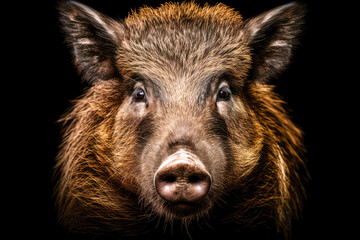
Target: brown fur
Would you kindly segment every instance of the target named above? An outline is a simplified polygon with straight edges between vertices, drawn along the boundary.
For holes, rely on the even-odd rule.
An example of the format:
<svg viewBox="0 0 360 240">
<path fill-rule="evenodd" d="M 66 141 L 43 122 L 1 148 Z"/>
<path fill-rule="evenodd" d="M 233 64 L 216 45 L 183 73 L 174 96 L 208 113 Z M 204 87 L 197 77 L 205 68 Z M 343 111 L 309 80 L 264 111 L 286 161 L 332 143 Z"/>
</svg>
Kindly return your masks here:
<svg viewBox="0 0 360 240">
<path fill-rule="evenodd" d="M 171 4 L 167 3 L 156 9 L 145 7 L 131 14 L 121 24 L 79 4 L 64 3 L 60 7 L 65 31 L 68 35 L 67 40 L 73 49 L 77 67 L 92 84 L 83 96 L 74 102 L 74 107 L 60 120 L 65 126 L 64 137 L 56 165 L 59 181 L 56 190 L 60 221 L 73 231 L 115 231 L 124 235 L 142 234 L 151 230 L 147 222 L 165 221 L 171 224 L 177 219 L 166 210 L 166 204 L 157 195 L 152 182 L 152 177 L 162 158 L 168 154 L 166 146 L 181 139 L 190 139 L 210 169 L 214 182 L 212 189 L 204 201 L 205 208 L 194 216 L 182 219 L 182 224 L 200 223 L 200 218 L 210 222 L 216 209 L 227 208 L 217 221 L 223 224 L 234 223 L 238 226 L 272 224 L 287 236 L 290 231 L 292 219 L 299 217 L 304 194 L 302 173 L 306 173 L 303 158 L 302 133 L 291 121 L 283 107 L 284 103 L 266 82 L 287 65 L 289 57 L 281 58 L 282 54 L 287 54 L 292 49 L 280 49 L 295 45 L 295 32 L 291 30 L 282 41 L 272 45 L 274 38 L 259 47 L 252 31 L 264 28 L 262 16 L 244 22 L 239 13 L 222 4 L 201 7 L 194 3 Z M 221 81 L 226 81 L 233 93 L 231 101 L 219 102 L 213 97 Z M 133 91 L 140 82 L 147 91 L 146 107 L 131 100 Z M 87 32 L 86 25 L 81 25 L 87 17 L 95 29 L 83 36 L 80 30 Z M 282 19 L 276 33 L 281 36 L 287 23 Z M 298 8 L 290 7 L 282 15 L 285 20 Z M 271 66 L 264 58 L 277 62 Z M 260 61 L 260 50 L 266 53 Z M 178 133 L 183 128 L 185 133 Z"/>
</svg>

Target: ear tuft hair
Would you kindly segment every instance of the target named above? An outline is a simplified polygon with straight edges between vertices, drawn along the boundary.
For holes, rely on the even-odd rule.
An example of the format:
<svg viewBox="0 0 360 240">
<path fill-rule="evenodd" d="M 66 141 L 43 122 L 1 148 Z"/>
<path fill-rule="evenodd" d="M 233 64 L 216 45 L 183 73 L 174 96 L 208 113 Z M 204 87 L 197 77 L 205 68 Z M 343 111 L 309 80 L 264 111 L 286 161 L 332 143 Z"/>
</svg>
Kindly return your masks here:
<svg viewBox="0 0 360 240">
<path fill-rule="evenodd" d="M 263 83 L 267 83 L 273 78 L 283 71 L 284 71 L 290 62 L 290 59 L 294 49 L 298 44 L 303 28 L 306 9 L 305 5 L 296 2 L 292 2 L 263 13 L 244 22 L 243 27 L 243 32 L 247 39 L 252 50 L 253 65 L 252 72 L 252 76 L 253 80 Z"/>
<path fill-rule="evenodd" d="M 123 34 L 123 28 L 120 23 L 104 15 L 85 5 L 75 1 L 63 1 L 57 6 L 60 13 L 60 20 L 66 36 L 66 40 L 72 49 L 75 64 L 85 80 L 93 83 L 99 80 L 105 80 L 113 77 L 117 74 L 117 70 L 114 64 L 114 58 L 116 49 Z"/>
</svg>

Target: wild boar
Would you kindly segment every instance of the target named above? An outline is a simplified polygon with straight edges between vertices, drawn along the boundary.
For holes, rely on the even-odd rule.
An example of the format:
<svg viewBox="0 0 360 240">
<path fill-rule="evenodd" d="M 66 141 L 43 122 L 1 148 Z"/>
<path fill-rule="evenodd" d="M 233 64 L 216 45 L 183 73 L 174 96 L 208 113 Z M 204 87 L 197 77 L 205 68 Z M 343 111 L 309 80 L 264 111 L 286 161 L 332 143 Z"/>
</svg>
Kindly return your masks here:
<svg viewBox="0 0 360 240">
<path fill-rule="evenodd" d="M 285 109 L 283 100 L 273 91 L 272 80 L 286 69 L 303 29 L 305 6 L 297 3 L 286 4 L 246 20 L 235 10 L 223 4 L 201 6 L 193 2 L 166 3 L 157 8 L 145 7 L 133 12 L 122 21 L 117 21 L 83 4 L 72 1 L 59 4 L 62 27 L 74 57 L 74 64 L 90 86 L 61 120 L 64 125 L 64 135 L 56 166 L 58 181 L 56 191 L 59 219 L 69 230 L 100 233 L 111 232 L 119 236 L 174 233 L 178 229 L 188 237 L 211 228 L 211 233 L 225 229 L 228 233 L 253 231 L 245 229 L 268 229 L 289 237 L 292 219 L 299 217 L 304 196 L 303 175 L 306 170 L 303 154 L 302 132 L 290 119 Z"/>
</svg>

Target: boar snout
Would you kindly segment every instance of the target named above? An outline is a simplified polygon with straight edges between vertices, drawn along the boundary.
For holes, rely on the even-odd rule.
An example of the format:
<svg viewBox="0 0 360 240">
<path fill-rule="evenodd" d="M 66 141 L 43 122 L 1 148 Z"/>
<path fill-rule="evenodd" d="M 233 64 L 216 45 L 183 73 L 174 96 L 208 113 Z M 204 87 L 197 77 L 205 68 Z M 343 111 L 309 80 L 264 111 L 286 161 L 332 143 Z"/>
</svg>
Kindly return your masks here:
<svg viewBox="0 0 360 240">
<path fill-rule="evenodd" d="M 157 192 L 164 200 L 175 203 L 190 203 L 198 201 L 205 197 L 209 191 L 211 184 L 211 177 L 204 165 L 197 156 L 186 150 L 181 149 L 168 157 L 160 166 L 154 177 L 154 182 Z"/>
</svg>

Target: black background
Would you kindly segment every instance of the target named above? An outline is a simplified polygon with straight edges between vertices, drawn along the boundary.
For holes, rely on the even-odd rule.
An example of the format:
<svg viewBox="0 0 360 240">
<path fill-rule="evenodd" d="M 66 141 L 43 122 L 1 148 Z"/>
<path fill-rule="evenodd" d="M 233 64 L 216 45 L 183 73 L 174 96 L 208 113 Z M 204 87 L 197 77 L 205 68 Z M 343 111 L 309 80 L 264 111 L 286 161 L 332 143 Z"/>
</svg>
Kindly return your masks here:
<svg viewBox="0 0 360 240">
<path fill-rule="evenodd" d="M 4 120 L 9 122 L 3 125 L 4 138 L 2 168 L 4 189 L 2 195 L 6 202 L 3 206 L 4 217 L 6 222 L 4 236 L 9 231 L 11 238 L 22 236 L 50 239 L 68 239 L 68 235 L 57 223 L 52 193 L 54 184 L 52 180 L 53 168 L 60 141 L 60 127 L 56 122 L 70 105 L 70 101 L 79 96 L 88 84 L 80 82 L 80 77 L 72 64 L 72 58 L 59 28 L 58 15 L 56 8 L 57 1 L 25 2 L 27 3 L 17 2 L 11 6 L 3 6 L 3 15 L 9 13 L 2 22 L 2 39 L 7 42 L 3 46 L 4 70 L 5 74 L 2 83 Z M 304 218 L 295 224 L 294 239 L 303 239 L 350 238 L 350 233 L 358 223 L 356 200 L 358 188 L 351 186 L 356 178 L 356 157 L 348 154 L 357 141 L 355 130 L 356 108 L 349 107 L 352 102 L 348 97 L 355 96 L 350 90 L 357 88 L 355 78 L 346 74 L 352 61 L 345 53 L 355 56 L 355 52 L 345 50 L 351 43 L 343 40 L 351 35 L 355 36 L 354 29 L 347 30 L 349 11 L 353 6 L 332 2 L 306 1 L 308 8 L 306 31 L 289 69 L 273 84 L 277 85 L 276 91 L 288 102 L 294 122 L 300 126 L 305 133 L 305 140 L 311 180 L 307 187 L 308 199 L 305 203 Z M 83 0 L 82 2 L 114 18 L 125 18 L 129 11 L 145 4 L 156 7 L 163 1 L 133 0 L 129 3 L 107 0 L 95 1 Z M 246 18 L 253 16 L 285 3 L 289 1 L 237 1 L 223 0 L 222 2 L 235 8 Z M 218 1 L 207 1 L 214 4 Z M 206 1 L 196 1 L 202 4 Z"/>
</svg>

